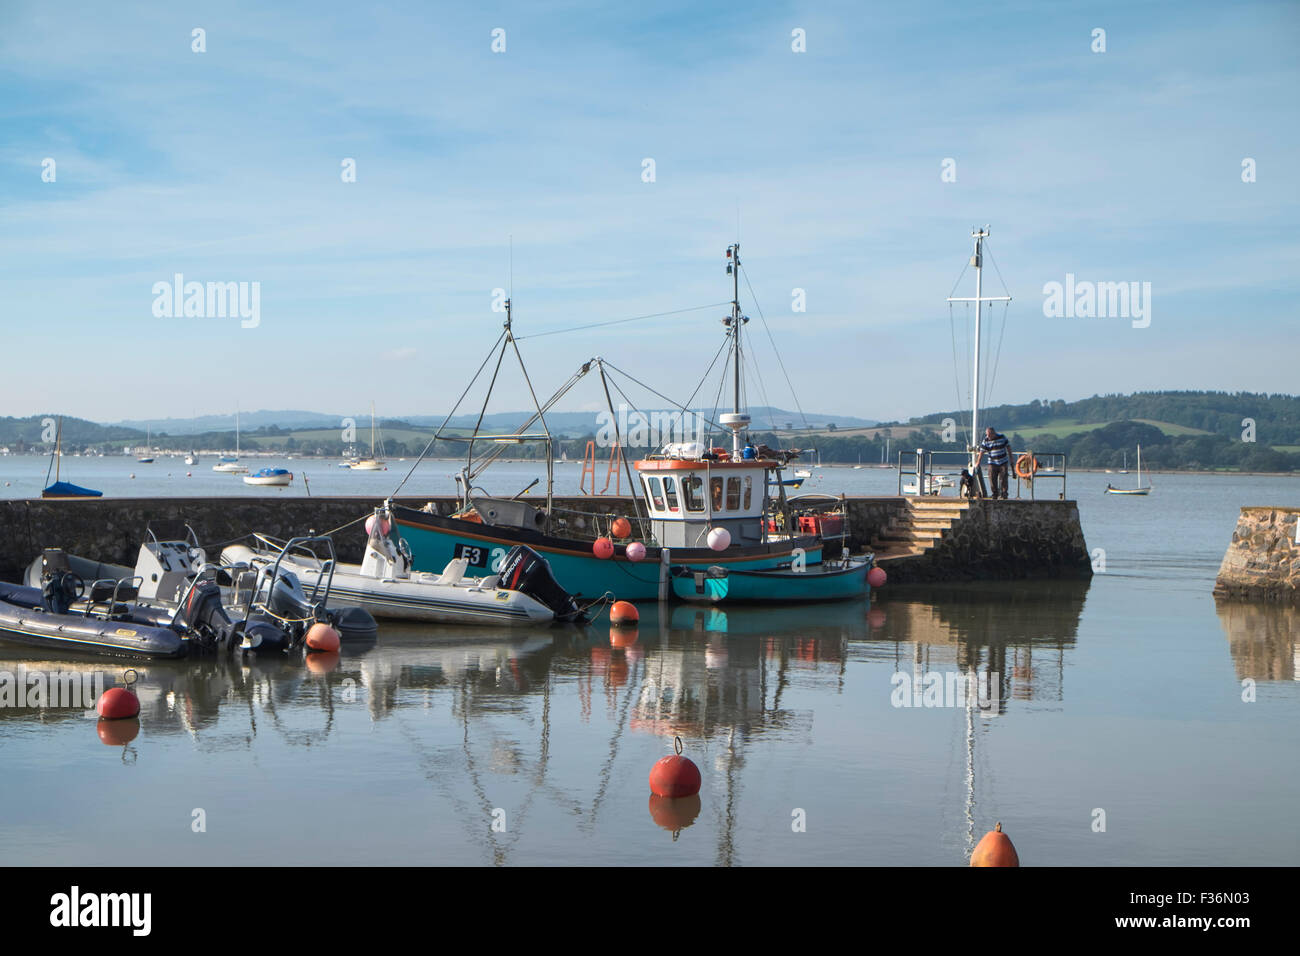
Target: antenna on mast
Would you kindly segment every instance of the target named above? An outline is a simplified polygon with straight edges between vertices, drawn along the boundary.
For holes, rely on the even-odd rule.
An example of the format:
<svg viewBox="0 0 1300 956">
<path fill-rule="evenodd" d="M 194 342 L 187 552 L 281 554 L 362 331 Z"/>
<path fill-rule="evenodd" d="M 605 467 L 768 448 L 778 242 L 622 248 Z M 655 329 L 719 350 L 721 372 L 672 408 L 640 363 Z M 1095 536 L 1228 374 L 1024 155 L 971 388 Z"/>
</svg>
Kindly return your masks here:
<svg viewBox="0 0 1300 956">
<path fill-rule="evenodd" d="M 733 432 L 733 458 L 742 458 L 741 432 L 748 428 L 751 419 L 749 415 L 741 411 L 741 329 L 750 319 L 741 314 L 738 295 L 738 281 L 740 265 L 738 241 L 727 248 L 726 253 L 727 262 L 726 271 L 733 279 L 733 297 L 731 314 L 722 320 L 731 337 L 734 366 L 733 411 L 719 416 L 719 423 Z"/>
<path fill-rule="evenodd" d="M 976 286 L 975 297 L 949 297 L 947 301 L 975 302 L 974 354 L 972 376 L 972 398 L 971 437 L 972 447 L 968 449 L 971 455 L 971 466 L 973 470 L 978 459 L 978 448 L 981 438 L 978 430 L 980 354 L 981 334 L 981 313 L 982 303 L 998 301 L 1011 302 L 1011 296 L 986 297 L 982 296 L 982 264 L 983 242 L 990 234 L 990 228 L 987 224 L 984 228 L 973 227 L 971 234 L 975 241 L 974 250 L 969 264 L 975 268 Z"/>
</svg>

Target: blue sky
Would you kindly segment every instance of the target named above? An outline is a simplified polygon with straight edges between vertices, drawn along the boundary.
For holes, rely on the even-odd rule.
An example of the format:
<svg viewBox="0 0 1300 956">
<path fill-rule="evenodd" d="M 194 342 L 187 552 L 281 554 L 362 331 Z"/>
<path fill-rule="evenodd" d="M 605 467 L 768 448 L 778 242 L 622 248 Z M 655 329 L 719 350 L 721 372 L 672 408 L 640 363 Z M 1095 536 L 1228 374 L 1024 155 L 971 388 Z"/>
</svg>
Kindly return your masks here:
<svg viewBox="0 0 1300 956">
<path fill-rule="evenodd" d="M 1299 386 L 1300 4 L 756 3 L 742 9 L 694 4 L 169 3 L 5 3 L 0 8 L 0 312 L 5 338 L 0 414 L 66 413 L 103 420 L 284 407 L 354 414 L 374 400 L 381 415 L 440 414 L 455 400 L 500 329 L 491 292 L 512 282 L 518 335 L 723 301 L 730 296 L 721 253 L 739 232 L 749 278 L 804 407 L 886 420 L 952 407 L 966 384 L 967 314 L 956 311 L 960 384 L 955 384 L 947 297 L 969 254 L 971 226 L 992 224 L 991 250 L 1013 297 L 990 401 L 1010 402 L 1166 387 L 1295 392 Z M 520 342 L 539 390 L 550 391 L 587 357 L 600 354 L 672 396 L 689 396 L 721 340 L 720 309 Z M 190 280 L 260 282 L 261 325 L 245 330 L 236 318 L 155 318 L 152 286 L 178 273 Z M 1044 318 L 1042 286 L 1066 277 L 1152 283 L 1152 320 Z M 747 295 L 756 360 L 771 404 L 795 404 Z M 512 377 L 492 407 L 524 408 L 527 394 Z M 593 381 L 562 407 L 597 407 L 603 400 Z M 357 182 L 341 182 L 342 159 L 356 159 Z M 1257 182 L 1241 182 L 1243 158 L 1257 161 Z M 957 182 L 941 182 L 943 159 L 956 159 Z M 807 312 L 791 311 L 792 289 L 806 290 Z M 207 52 L 191 52 L 193 28 L 205 29 Z M 506 30 L 506 52 L 491 52 L 493 29 Z M 791 51 L 793 29 L 805 30 L 807 53 Z M 1106 29 L 1106 52 L 1091 52 L 1095 27 Z M 56 182 L 41 182 L 44 158 L 56 160 Z M 656 162 L 654 183 L 641 181 L 645 157 Z"/>
</svg>

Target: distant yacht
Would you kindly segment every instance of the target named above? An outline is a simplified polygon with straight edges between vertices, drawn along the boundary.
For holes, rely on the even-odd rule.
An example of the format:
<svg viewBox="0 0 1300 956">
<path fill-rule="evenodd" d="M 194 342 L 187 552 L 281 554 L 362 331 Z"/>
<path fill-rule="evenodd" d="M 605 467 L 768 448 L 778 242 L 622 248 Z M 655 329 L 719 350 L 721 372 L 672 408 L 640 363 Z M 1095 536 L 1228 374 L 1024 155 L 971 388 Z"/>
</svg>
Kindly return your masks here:
<svg viewBox="0 0 1300 956">
<path fill-rule="evenodd" d="M 372 401 L 371 418 L 371 441 L 370 456 L 350 464 L 351 470 L 368 471 L 377 471 L 386 470 L 386 461 L 376 457 L 375 448 L 375 431 L 376 433 L 374 404 Z M 382 450 L 382 439 L 380 443 Z"/>
<path fill-rule="evenodd" d="M 218 464 L 214 465 L 212 470 L 219 473 L 236 474 L 247 474 L 248 469 L 239 463 L 240 439 L 240 414 L 237 406 L 236 421 L 236 456 L 220 456 Z"/>
<path fill-rule="evenodd" d="M 152 456 L 151 434 L 150 427 L 147 425 L 147 437 L 145 449 L 146 451 L 146 456 L 137 458 L 139 463 L 153 463 L 155 459 Z"/>
</svg>

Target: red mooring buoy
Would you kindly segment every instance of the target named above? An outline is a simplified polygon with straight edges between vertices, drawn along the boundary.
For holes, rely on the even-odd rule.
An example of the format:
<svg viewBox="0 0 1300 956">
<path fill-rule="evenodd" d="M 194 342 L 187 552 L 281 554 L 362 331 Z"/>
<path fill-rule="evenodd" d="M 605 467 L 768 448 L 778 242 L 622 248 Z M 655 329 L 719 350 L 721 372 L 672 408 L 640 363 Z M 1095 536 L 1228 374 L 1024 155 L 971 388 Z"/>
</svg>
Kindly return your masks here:
<svg viewBox="0 0 1300 956">
<path fill-rule="evenodd" d="M 699 793 L 702 781 L 700 771 L 693 761 L 681 755 L 682 747 L 681 740 L 678 736 L 675 740 L 675 754 L 663 757 L 653 766 L 649 776 L 649 783 L 651 791 L 658 796 L 670 798 L 690 797 Z"/>
<path fill-rule="evenodd" d="M 630 602 L 619 600 L 613 604 L 610 611 L 610 622 L 615 625 L 635 625 L 639 620 L 639 613 L 635 605 Z"/>
<path fill-rule="evenodd" d="M 341 642 L 339 633 L 331 626 L 322 622 L 318 622 L 313 624 L 306 634 L 305 642 L 308 649 L 313 651 L 336 652 L 340 649 Z"/>
<path fill-rule="evenodd" d="M 127 670 L 125 678 L 126 686 L 110 688 L 101 695 L 96 705 L 96 711 L 100 717 L 109 720 L 127 719 L 137 717 L 140 712 L 140 703 L 138 697 L 129 689 L 135 678 L 135 670 Z"/>
</svg>

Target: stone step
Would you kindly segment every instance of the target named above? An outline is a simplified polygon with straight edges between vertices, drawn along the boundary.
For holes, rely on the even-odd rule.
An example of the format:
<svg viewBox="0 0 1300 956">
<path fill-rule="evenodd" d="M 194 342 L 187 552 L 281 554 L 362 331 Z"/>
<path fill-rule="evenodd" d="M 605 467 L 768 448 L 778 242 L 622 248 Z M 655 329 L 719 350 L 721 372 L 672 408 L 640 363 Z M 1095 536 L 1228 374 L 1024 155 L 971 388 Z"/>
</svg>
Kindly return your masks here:
<svg viewBox="0 0 1300 956">
<path fill-rule="evenodd" d="M 971 505 L 968 499 L 922 498 L 908 501 L 912 510 L 917 511 L 967 511 Z"/>
<path fill-rule="evenodd" d="M 909 527 L 918 530 L 941 532 L 951 529 L 958 519 L 954 518 L 946 518 L 926 516 L 924 520 L 918 519 L 911 522 Z"/>
</svg>

